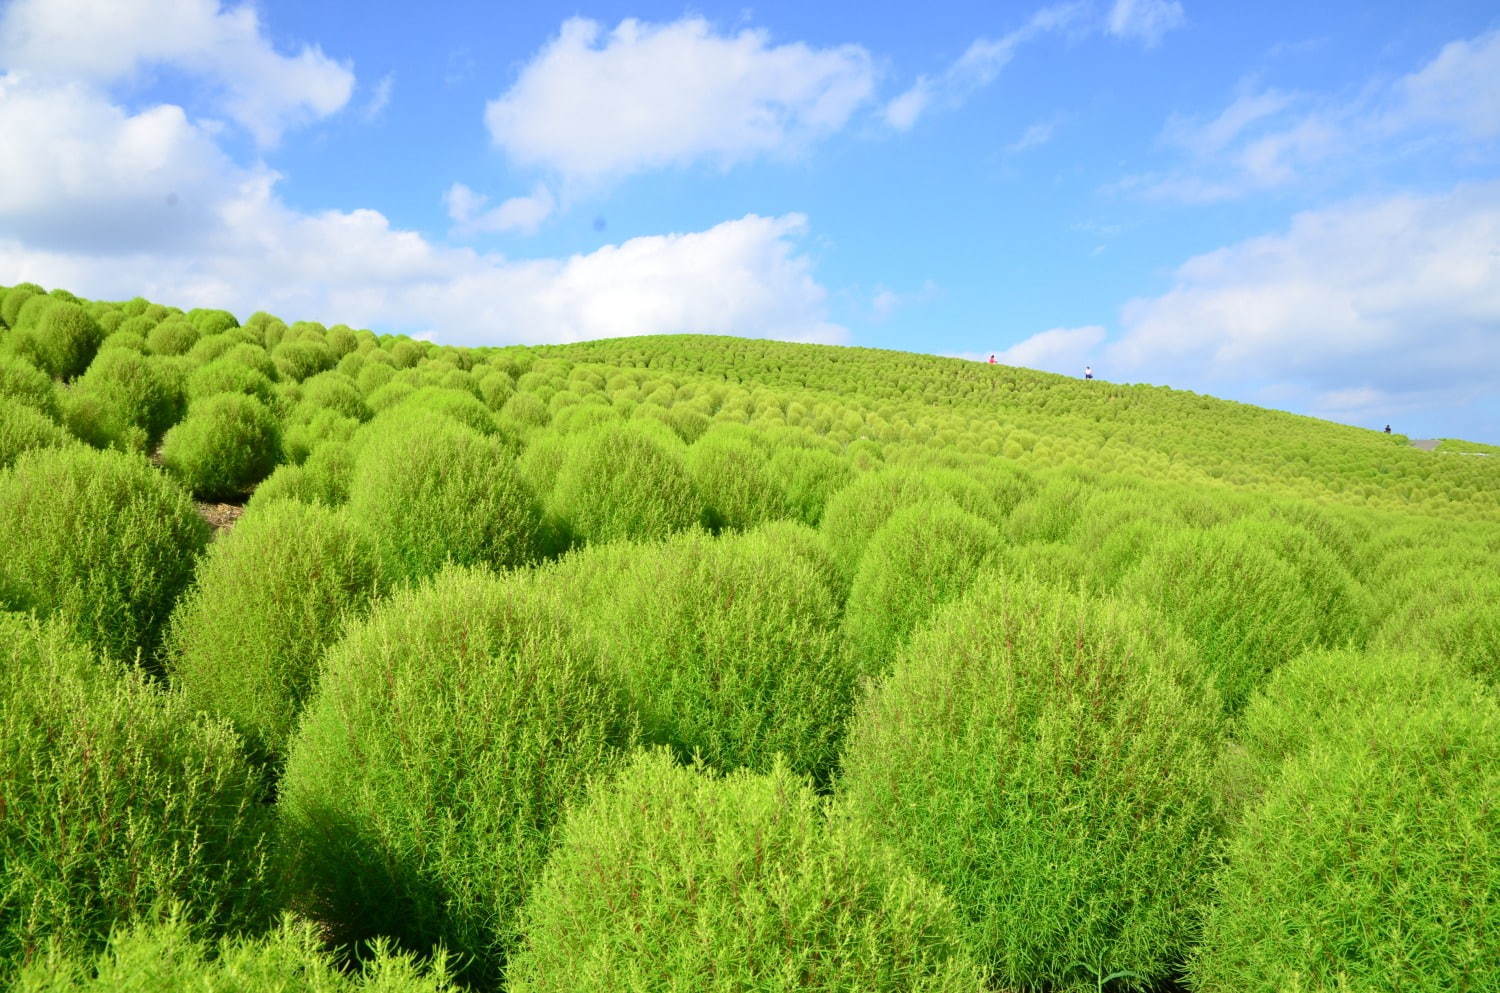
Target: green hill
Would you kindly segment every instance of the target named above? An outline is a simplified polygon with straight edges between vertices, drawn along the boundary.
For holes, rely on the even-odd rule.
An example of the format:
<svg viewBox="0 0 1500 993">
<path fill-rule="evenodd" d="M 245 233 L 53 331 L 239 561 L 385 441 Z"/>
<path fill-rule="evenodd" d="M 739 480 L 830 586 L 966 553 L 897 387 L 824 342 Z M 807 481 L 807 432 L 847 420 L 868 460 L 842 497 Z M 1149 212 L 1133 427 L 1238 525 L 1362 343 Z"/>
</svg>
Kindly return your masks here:
<svg viewBox="0 0 1500 993">
<path fill-rule="evenodd" d="M 1500 988 L 1500 807 L 1500 463 L 1487 446 L 1444 440 L 1429 452 L 1402 438 L 1162 387 L 1091 381 L 926 355 L 692 334 L 533 347 L 461 348 L 272 316 L 81 298 L 23 283 L 0 297 L 0 851 L 0 980 L 30 990 L 97 988 L 149 948 L 181 990 L 208 949 L 253 957 L 267 976 L 328 976 L 341 959 L 350 987 L 398 969 L 400 989 L 805 989 L 1453 989 Z M 428 976 L 392 951 L 426 955 L 452 953 Z"/>
</svg>

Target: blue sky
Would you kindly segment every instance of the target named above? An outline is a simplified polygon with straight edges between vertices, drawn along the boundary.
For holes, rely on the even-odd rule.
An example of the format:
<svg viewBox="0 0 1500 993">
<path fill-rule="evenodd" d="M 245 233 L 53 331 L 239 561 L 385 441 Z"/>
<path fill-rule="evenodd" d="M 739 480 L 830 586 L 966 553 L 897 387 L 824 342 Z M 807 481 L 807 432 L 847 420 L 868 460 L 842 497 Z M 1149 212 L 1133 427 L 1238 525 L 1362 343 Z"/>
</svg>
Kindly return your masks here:
<svg viewBox="0 0 1500 993">
<path fill-rule="evenodd" d="M 1485 3 L 1208 4 L 1185 0 L 903 5 L 772 3 L 755 6 L 219 3 L 215 0 L 11 0 L 0 15 L 0 284 L 29 279 L 99 298 L 130 296 L 347 323 L 466 344 L 559 341 L 631 333 L 706 331 L 985 357 L 1076 375 L 1087 362 L 1105 379 L 1160 383 L 1418 436 L 1500 437 L 1500 13 Z"/>
</svg>

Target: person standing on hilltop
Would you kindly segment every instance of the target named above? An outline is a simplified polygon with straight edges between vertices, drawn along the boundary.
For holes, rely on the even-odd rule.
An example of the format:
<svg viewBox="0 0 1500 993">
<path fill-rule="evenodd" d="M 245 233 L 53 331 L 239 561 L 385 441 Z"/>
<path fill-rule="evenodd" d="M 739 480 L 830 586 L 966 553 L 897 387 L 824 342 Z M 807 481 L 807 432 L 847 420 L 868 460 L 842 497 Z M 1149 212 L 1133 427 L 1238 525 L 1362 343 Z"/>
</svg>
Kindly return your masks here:
<svg viewBox="0 0 1500 993">
<path fill-rule="evenodd" d="M 988 360 L 988 364 L 997 364 L 996 353 L 990 353 Z"/>
<path fill-rule="evenodd" d="M 1391 425 L 1387 424 L 1384 429 L 1384 433 L 1388 435 L 1392 433 Z"/>
<path fill-rule="evenodd" d="M 1084 372 L 1084 378 L 1087 380 L 1093 380 L 1093 371 L 1091 366 L 1086 365 Z"/>
</svg>

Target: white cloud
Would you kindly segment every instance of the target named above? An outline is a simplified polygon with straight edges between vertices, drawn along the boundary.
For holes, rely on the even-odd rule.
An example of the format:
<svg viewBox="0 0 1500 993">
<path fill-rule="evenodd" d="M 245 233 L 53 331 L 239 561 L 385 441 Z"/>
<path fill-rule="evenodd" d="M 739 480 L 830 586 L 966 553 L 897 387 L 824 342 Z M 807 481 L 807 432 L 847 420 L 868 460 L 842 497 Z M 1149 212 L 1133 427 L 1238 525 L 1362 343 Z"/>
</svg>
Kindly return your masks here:
<svg viewBox="0 0 1500 993">
<path fill-rule="evenodd" d="M 455 345 L 569 341 L 608 336 L 695 331 L 823 342 L 843 342 L 847 332 L 826 318 L 827 293 L 813 276 L 811 259 L 799 249 L 808 227 L 800 214 L 773 218 L 750 215 L 702 231 L 637 238 L 565 259 L 510 260 L 498 255 L 436 245 L 414 232 L 395 229 L 373 209 L 299 214 L 274 195 L 274 176 L 257 176 L 247 180 L 215 209 L 216 226 L 197 252 L 162 251 L 151 245 L 107 255 L 80 248 L 46 249 L 15 238 L 0 239 L 0 269 L 16 280 L 30 280 L 97 298 L 144 296 L 180 306 L 223 306 L 241 315 L 262 308 L 290 319 L 306 318 L 424 334 Z"/>
<path fill-rule="evenodd" d="M 1500 138 L 1500 30 L 1493 30 L 1472 40 L 1457 40 L 1446 45 L 1433 60 L 1419 70 L 1402 78 L 1394 87 L 1394 104 L 1384 123 L 1387 128 L 1397 130 L 1423 123 L 1445 125 L 1477 139 Z"/>
<path fill-rule="evenodd" d="M 1086 3 L 1068 2 L 1044 7 L 1037 11 L 1020 27 L 998 38 L 977 38 L 940 77 L 919 76 L 913 86 L 885 104 L 883 115 L 888 125 L 897 130 L 909 130 L 926 110 L 935 104 L 952 108 L 958 106 L 976 91 L 990 84 L 1013 58 L 1020 47 L 1046 34 L 1066 29 L 1077 24 L 1087 11 Z"/>
<path fill-rule="evenodd" d="M 111 0 L 107 4 L 83 0 L 15 0 L 0 18 L 0 52 L 4 52 L 4 68 L 46 80 L 104 85 L 128 79 L 151 67 L 167 64 L 206 79 L 214 89 L 216 105 L 264 145 L 274 144 L 285 130 L 334 113 L 348 102 L 355 80 L 348 66 L 328 58 L 317 46 L 305 46 L 293 56 L 277 54 L 263 31 L 253 6 L 222 8 L 217 0 Z"/>
<path fill-rule="evenodd" d="M 0 231 L 38 247 L 108 252 L 149 245 L 182 251 L 196 248 L 216 224 L 216 205 L 250 174 L 231 163 L 208 134 L 188 121 L 180 107 L 162 104 L 130 115 L 81 82 L 51 86 L 10 72 L 0 76 L 0 133 L 7 136 L 0 148 Z"/>
<path fill-rule="evenodd" d="M 363 111 L 363 117 L 368 122 L 377 120 L 389 106 L 393 93 L 395 78 L 394 73 L 387 73 L 377 83 L 366 106 Z"/>
<path fill-rule="evenodd" d="M 1156 46 L 1168 31 L 1181 27 L 1186 23 L 1184 10 L 1179 0 L 1115 0 L 1107 18 L 1106 29 L 1111 35 L 1139 40 L 1148 48 Z"/>
<path fill-rule="evenodd" d="M 1453 147 L 1473 147 L 1500 137 L 1500 31 L 1491 31 L 1474 39 L 1451 42 L 1421 68 L 1394 81 L 1373 81 L 1353 97 L 1290 93 L 1272 88 L 1258 90 L 1243 88 L 1223 111 L 1207 119 L 1173 115 L 1163 129 L 1162 143 L 1183 153 L 1187 161 L 1169 171 L 1131 176 L 1114 185 L 1116 189 L 1158 198 L 1195 202 L 1219 201 L 1279 188 L 1358 164 L 1363 171 L 1384 160 L 1411 154 L 1450 154 Z"/>
<path fill-rule="evenodd" d="M 1006 147 L 1011 154 L 1017 154 L 1043 145 L 1051 141 L 1056 131 L 1056 122 L 1039 122 L 1031 125 L 1023 132 L 1019 138 Z"/>
<path fill-rule="evenodd" d="M 793 153 L 810 142 L 840 129 L 873 92 L 874 70 L 870 54 L 855 44 L 819 50 L 797 42 L 773 47 L 765 31 L 747 29 L 734 36 L 719 35 L 700 17 L 655 26 L 629 18 L 607 33 L 596 21 L 573 17 L 523 69 L 512 88 L 487 104 L 485 118 L 493 141 L 518 164 L 542 167 L 573 181 L 601 181 L 648 169 L 710 161 L 724 167 L 761 155 Z"/>
<path fill-rule="evenodd" d="M 870 308 L 874 321 L 881 322 L 887 321 L 898 309 L 934 300 L 943 293 L 937 283 L 931 279 L 926 279 L 917 290 L 906 292 L 899 292 L 882 285 L 877 285 L 871 299 Z"/>
<path fill-rule="evenodd" d="M 1414 409 L 1442 395 L 1453 406 L 1492 390 L 1493 370 L 1500 365 L 1500 183 L 1463 186 L 1443 195 L 1394 197 L 1356 202 L 1297 215 L 1285 233 L 1256 238 L 1190 259 L 1177 270 L 1172 289 L 1158 297 L 1131 301 L 1122 310 L 1123 335 L 1107 349 L 1108 366 L 1153 380 L 1244 395 L 1252 389 L 1270 385 L 1301 408 L 1342 419 L 1373 404 Z"/>
<path fill-rule="evenodd" d="M 460 234 L 513 231 L 523 234 L 533 234 L 553 212 L 556 206 L 555 198 L 545 184 L 537 183 L 531 194 L 509 198 L 498 206 L 487 211 L 482 210 L 489 198 L 472 190 L 463 184 L 454 182 L 443 198 L 450 217 L 455 223 L 455 231 Z"/>
<path fill-rule="evenodd" d="M 1081 375 L 1085 366 L 1095 362 L 1098 349 L 1106 337 L 1105 328 L 1095 325 L 1073 328 L 1056 328 L 1038 333 L 996 354 L 998 361 L 1003 364 L 1030 368 L 1067 375 Z"/>
</svg>

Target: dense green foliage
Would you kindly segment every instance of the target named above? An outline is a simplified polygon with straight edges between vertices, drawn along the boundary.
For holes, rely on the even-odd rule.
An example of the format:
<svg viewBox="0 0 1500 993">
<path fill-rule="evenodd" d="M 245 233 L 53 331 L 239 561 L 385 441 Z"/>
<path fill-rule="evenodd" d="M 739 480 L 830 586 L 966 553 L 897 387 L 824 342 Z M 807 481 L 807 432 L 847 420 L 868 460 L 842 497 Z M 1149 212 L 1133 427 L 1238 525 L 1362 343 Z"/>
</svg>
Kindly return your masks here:
<svg viewBox="0 0 1500 993">
<path fill-rule="evenodd" d="M 343 512 L 290 500 L 255 507 L 237 524 L 233 532 L 213 545 L 197 572 L 195 589 L 178 601 L 168 640 L 168 671 L 172 680 L 196 706 L 229 719 L 259 753 L 280 754 L 314 679 L 322 650 L 340 638 L 346 620 L 362 613 L 373 594 L 377 572 L 373 552 L 364 536 L 352 528 Z"/>
<path fill-rule="evenodd" d="M 815 794 L 779 764 L 766 774 L 737 773 L 721 778 L 675 765 L 666 755 L 645 753 L 569 818 L 554 854 L 523 912 L 524 945 L 510 964 L 509 988 L 516 993 L 647 991 L 686 988 L 771 991 L 823 990 L 976 992 L 982 988 L 977 968 L 966 950 L 951 901 L 849 823 L 828 824 Z"/>
<path fill-rule="evenodd" d="M 210 499 L 232 498 L 244 494 L 274 469 L 281 457 L 281 428 L 273 412 L 257 400 L 239 393 L 224 393 L 209 397 L 191 407 L 186 418 L 170 430 L 162 441 L 161 454 L 163 465 L 195 495 Z"/>
<path fill-rule="evenodd" d="M 840 786 L 844 812 L 909 857 L 929 877 L 945 885 L 967 921 L 971 944 L 1001 988 L 1090 987 L 1108 975 L 1136 988 L 1165 977 L 1189 944 L 1195 905 L 1203 898 L 1214 847 L 1216 809 L 1211 774 L 1220 736 L 1218 698 L 1193 665 L 1189 646 L 1159 632 L 1147 613 L 1130 605 L 1065 594 L 1036 581 L 992 573 L 979 579 L 973 593 L 944 609 L 873 690 L 851 727 Z"/>
<path fill-rule="evenodd" d="M 635 740 L 630 714 L 546 599 L 480 571 L 449 570 L 419 590 L 396 593 L 328 653 L 318 688 L 290 748 L 279 804 L 292 867 L 294 904 L 343 943 L 385 935 L 423 953 L 440 944 L 467 961 L 466 975 L 474 981 L 494 980 L 516 938 L 515 914 L 550 848 L 564 805 L 579 798 L 592 777 L 613 767 L 618 751 Z"/>
<path fill-rule="evenodd" d="M 115 926 L 152 912 L 163 901 L 178 901 L 214 931 L 256 926 L 270 911 L 269 833 L 271 811 L 260 802 L 262 783 L 245 760 L 237 738 L 226 726 L 200 719 L 181 698 L 152 688 L 136 671 L 117 670 L 68 640 L 58 625 L 41 626 L 17 614 L 0 614 L 0 789 L 0 983 L 12 969 L 38 955 L 46 939 L 56 939 L 69 949 L 99 945 Z"/>
<path fill-rule="evenodd" d="M 132 659 L 139 650 L 150 660 L 176 595 L 191 581 L 196 557 L 206 543 L 208 529 L 196 515 L 185 493 L 140 457 L 73 446 L 28 451 L 0 475 L 0 601 L 1 606 L 61 617 L 80 637 L 117 658 Z"/>
<path fill-rule="evenodd" d="M 1232 833 L 1199 950 L 1190 967 L 1196 989 L 1234 992 L 1249 988 L 1408 991 L 1486 990 L 1500 988 L 1500 960 L 1494 939 L 1500 930 L 1500 724 L 1500 703 L 1492 696 L 1477 697 L 1460 681 L 1447 693 L 1433 692 L 1420 700 L 1383 699 L 1323 734 L 1315 745 L 1292 758 Z"/>
<path fill-rule="evenodd" d="M 378 419 L 368 427 L 348 484 L 349 509 L 354 520 L 372 536 L 386 577 L 392 583 L 429 576 L 447 563 L 463 565 L 484 564 L 500 568 L 522 565 L 535 559 L 543 542 L 541 510 L 514 457 L 501 444 L 441 414 L 424 412 L 404 418 Z"/>
<path fill-rule="evenodd" d="M 447 980 L 445 965 L 435 965 L 429 975 L 409 956 L 393 953 L 385 943 L 373 948 L 363 970 L 353 976 L 340 971 L 323 948 L 312 924 L 287 916 L 276 930 L 261 938 L 226 937 L 213 944 L 195 938 L 190 927 L 180 918 L 119 930 L 112 935 L 107 949 L 93 956 L 70 954 L 62 948 L 51 948 L 19 977 L 15 993 L 456 993 L 457 988 Z"/>
<path fill-rule="evenodd" d="M 0 900 L 47 899 L 23 940 L 0 954 L 0 977 L 34 957 L 37 982 L 151 985 L 345 990 L 375 981 L 344 969 L 363 959 L 402 991 L 430 983 L 376 943 L 424 954 L 445 946 L 473 989 L 498 989 L 528 900 L 538 920 L 536 985 L 575 981 L 556 956 L 597 949 L 603 986 L 648 985 L 666 960 L 677 988 L 875 988 L 921 963 L 976 962 L 996 989 L 1484 987 L 1497 842 L 1489 719 L 1500 677 L 1500 466 L 1488 447 L 1447 441 L 1428 452 L 1395 437 L 1157 387 L 1093 382 L 931 356 L 703 336 L 634 338 L 541 347 L 459 348 L 306 320 L 94 299 L 24 283 L 0 291 L 0 610 L 21 611 L 80 654 L 158 742 L 182 735 L 100 766 L 93 745 L 33 721 L 5 741 L 58 740 L 30 780 L 0 782 L 0 801 L 128 772 L 165 750 L 184 758 L 99 807 L 54 804 L 45 844 L 90 844 L 109 860 L 120 822 L 139 840 L 220 838 L 235 799 L 183 806 L 165 795 L 231 767 L 282 832 L 207 867 L 182 840 L 171 858 L 130 856 L 140 899 L 115 905 L 114 883 L 48 889 L 6 860 Z M 798 934 L 827 952 L 795 977 L 761 967 Z M 787 861 L 746 863 L 746 844 L 775 837 Z M 667 746 L 619 781 L 624 747 Z M 553 852 L 564 819 L 594 848 Z M 959 923 L 905 927 L 943 902 Z M 575 861 L 609 853 L 619 870 L 603 877 Z M 550 853 L 558 868 L 543 900 L 533 888 Z M 289 909 L 312 923 L 259 930 Z M 788 798 L 782 819 L 762 819 L 770 795 Z M 702 911 L 693 930 L 652 923 Z M 150 684 L 114 668 L 139 657 Z"/>
</svg>

